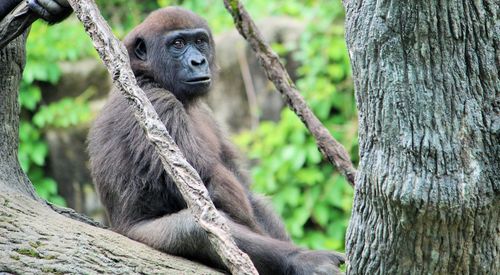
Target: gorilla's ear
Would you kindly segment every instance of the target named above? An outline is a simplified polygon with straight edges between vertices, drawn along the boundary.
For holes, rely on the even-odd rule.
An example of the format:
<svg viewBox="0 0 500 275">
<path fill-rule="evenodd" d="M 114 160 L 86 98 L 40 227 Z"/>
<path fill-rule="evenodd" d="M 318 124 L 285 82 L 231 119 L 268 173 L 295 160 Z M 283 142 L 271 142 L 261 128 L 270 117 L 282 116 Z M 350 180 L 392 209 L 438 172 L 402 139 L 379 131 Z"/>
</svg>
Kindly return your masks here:
<svg viewBox="0 0 500 275">
<path fill-rule="evenodd" d="M 145 41 L 141 38 L 137 38 L 135 42 L 134 51 L 134 55 L 135 53 L 136 57 L 143 61 L 145 61 L 147 58 L 147 53 Z"/>
</svg>

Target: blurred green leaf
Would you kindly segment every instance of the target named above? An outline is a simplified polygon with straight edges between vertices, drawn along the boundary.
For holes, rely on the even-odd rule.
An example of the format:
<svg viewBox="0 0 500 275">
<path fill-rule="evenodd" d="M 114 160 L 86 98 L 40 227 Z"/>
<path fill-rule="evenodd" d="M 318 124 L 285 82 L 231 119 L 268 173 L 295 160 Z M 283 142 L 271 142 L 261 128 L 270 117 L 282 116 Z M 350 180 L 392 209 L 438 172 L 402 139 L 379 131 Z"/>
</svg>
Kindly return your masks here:
<svg viewBox="0 0 500 275">
<path fill-rule="evenodd" d="M 297 207 L 299 204 L 301 197 L 301 193 L 299 188 L 295 186 L 288 186 L 286 187 L 280 191 L 280 194 L 285 198 L 288 205 L 292 207 Z"/>
<path fill-rule="evenodd" d="M 50 126 L 55 127 L 61 127 L 63 128 L 76 125 L 80 123 L 89 121 L 91 117 L 90 113 L 90 109 L 87 103 L 82 101 L 74 100 L 69 98 L 65 98 L 58 101 L 41 107 L 38 112 L 34 115 L 33 120 L 36 126 L 41 128 Z"/>
<path fill-rule="evenodd" d="M 37 142 L 39 143 L 35 143 L 31 149 L 30 155 L 31 159 L 36 165 L 43 166 L 45 162 L 45 158 L 47 154 L 48 151 L 47 146 L 45 143 Z"/>
<path fill-rule="evenodd" d="M 41 99 L 41 92 L 39 88 L 35 86 L 29 86 L 19 92 L 19 97 L 20 105 L 25 108 L 31 111 L 32 111 L 36 108 L 37 104 Z"/>
<path fill-rule="evenodd" d="M 330 215 L 330 211 L 326 204 L 318 202 L 319 203 L 316 203 L 313 209 L 313 217 L 316 222 L 320 225 L 322 226 L 326 226 L 329 220 Z"/>
</svg>

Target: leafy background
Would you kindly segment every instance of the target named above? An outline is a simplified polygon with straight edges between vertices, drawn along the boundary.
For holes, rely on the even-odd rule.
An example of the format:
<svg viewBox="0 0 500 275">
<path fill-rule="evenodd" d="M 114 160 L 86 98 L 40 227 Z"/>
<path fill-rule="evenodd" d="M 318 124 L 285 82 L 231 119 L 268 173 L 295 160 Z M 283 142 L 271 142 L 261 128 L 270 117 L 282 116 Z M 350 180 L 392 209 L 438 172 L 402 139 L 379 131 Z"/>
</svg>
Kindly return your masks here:
<svg viewBox="0 0 500 275">
<path fill-rule="evenodd" d="M 345 233 L 350 215 L 353 191 L 346 181 L 320 154 L 313 139 L 298 118 L 291 111 L 284 109 L 279 122 L 262 121 L 257 129 L 240 133 L 233 137 L 235 142 L 254 164 L 250 170 L 254 181 L 253 189 L 270 197 L 276 209 L 283 218 L 294 241 L 309 248 L 343 250 Z M 343 9 L 340 0 L 278 1 L 256 0 L 244 2 L 251 15 L 256 19 L 277 15 L 291 16 L 304 22 L 306 29 L 297 45 L 272 45 L 282 55 L 293 49 L 296 59 L 301 63 L 297 85 L 315 113 L 336 138 L 348 149 L 353 160 L 357 161 L 357 119 L 349 61 L 343 35 Z M 28 61 L 23 77 L 21 93 L 19 98 L 22 108 L 20 131 L 19 159 L 23 168 L 27 173 L 41 197 L 58 204 L 65 205 L 64 199 L 57 193 L 57 183 L 44 172 L 49 149 L 43 135 L 48 129 L 72 127 L 89 122 L 92 117 L 85 93 L 77 98 L 65 98 L 49 104 L 45 104 L 38 84 L 43 82 L 58 83 L 61 73 L 58 61 L 74 61 L 89 57 L 97 58 L 89 39 L 76 18 L 70 18 L 62 23 L 50 27 L 41 22 L 34 23 L 27 44 Z M 168 5 L 181 5 L 196 12 L 207 19 L 214 32 L 218 33 L 233 27 L 232 19 L 223 6 L 222 0 L 209 0 L 205 1 L 187 0 L 181 1 L 159 0 L 155 1 L 101 0 L 97 3 L 116 34 L 121 38 L 152 10 Z"/>
</svg>

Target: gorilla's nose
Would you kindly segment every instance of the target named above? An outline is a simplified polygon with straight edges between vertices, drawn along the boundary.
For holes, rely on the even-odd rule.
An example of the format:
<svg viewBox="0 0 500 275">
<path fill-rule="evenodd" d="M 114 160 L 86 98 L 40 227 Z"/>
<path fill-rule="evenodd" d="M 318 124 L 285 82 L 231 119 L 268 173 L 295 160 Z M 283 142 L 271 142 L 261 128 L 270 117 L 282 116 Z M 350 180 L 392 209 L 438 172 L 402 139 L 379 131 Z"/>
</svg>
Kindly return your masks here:
<svg viewBox="0 0 500 275">
<path fill-rule="evenodd" d="M 192 57 L 189 62 L 194 67 L 198 67 L 206 64 L 207 62 L 206 58 L 203 56 L 195 56 L 197 57 Z"/>
</svg>

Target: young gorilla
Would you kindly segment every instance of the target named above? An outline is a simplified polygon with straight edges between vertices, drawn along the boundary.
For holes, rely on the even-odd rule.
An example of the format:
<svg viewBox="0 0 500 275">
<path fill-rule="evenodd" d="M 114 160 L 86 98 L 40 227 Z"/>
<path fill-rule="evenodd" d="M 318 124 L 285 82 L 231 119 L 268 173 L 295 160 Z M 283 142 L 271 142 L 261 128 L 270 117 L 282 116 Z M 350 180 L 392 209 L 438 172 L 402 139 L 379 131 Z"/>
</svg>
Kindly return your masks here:
<svg viewBox="0 0 500 275">
<path fill-rule="evenodd" d="M 262 198 L 250 192 L 247 182 L 236 163 L 237 157 L 231 145 L 220 131 L 209 110 L 200 102 L 200 98 L 208 92 L 214 70 L 214 44 L 211 32 L 205 21 L 194 13 L 180 8 L 170 7 L 154 12 L 124 39 L 131 61 L 131 65 L 140 85 L 151 101 L 163 122 L 188 161 L 198 172 L 207 188 L 217 209 L 228 218 L 229 225 L 239 247 L 250 256 L 260 274 L 334 274 L 338 272 L 337 266 L 343 261 L 343 256 L 334 252 L 305 250 L 297 247 L 291 243 L 280 220 Z M 89 133 L 89 149 L 93 178 L 113 228 L 118 232 L 163 251 L 203 262 L 218 268 L 224 268 L 223 263 L 212 248 L 205 232 L 198 226 L 173 182 L 164 170 L 158 156 L 145 137 L 126 101 L 117 91 L 113 91 L 106 105 Z"/>
</svg>

